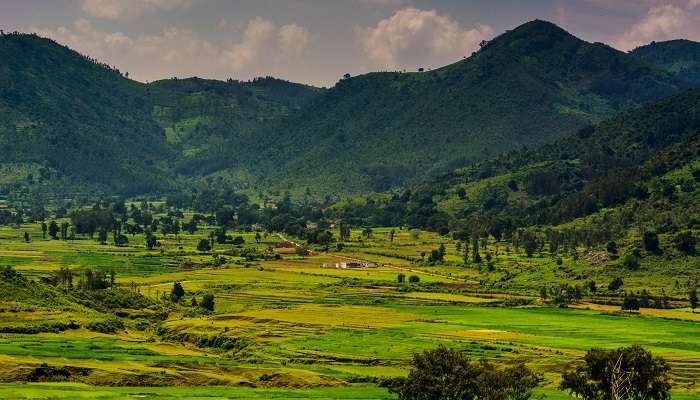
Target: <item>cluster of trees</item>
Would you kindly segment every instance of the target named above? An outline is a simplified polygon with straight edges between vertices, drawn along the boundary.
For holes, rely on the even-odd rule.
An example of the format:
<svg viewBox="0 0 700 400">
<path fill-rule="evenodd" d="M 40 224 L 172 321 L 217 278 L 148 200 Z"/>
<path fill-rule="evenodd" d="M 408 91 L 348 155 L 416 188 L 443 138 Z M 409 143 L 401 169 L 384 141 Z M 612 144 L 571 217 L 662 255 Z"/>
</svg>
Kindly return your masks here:
<svg viewBox="0 0 700 400">
<path fill-rule="evenodd" d="M 116 272 L 112 269 L 108 271 L 102 270 L 95 271 L 91 268 L 87 268 L 81 271 L 77 272 L 66 267 L 61 267 L 60 269 L 52 272 L 49 276 L 42 278 L 44 282 L 67 290 L 71 289 L 100 290 L 116 287 Z M 77 279 L 77 283 L 73 282 Z"/>
<path fill-rule="evenodd" d="M 205 293 L 202 297 L 199 303 L 194 295 L 193 295 L 191 299 L 191 307 L 199 307 L 208 312 L 213 312 L 214 310 L 215 300 L 214 295 L 210 293 Z M 185 290 L 180 282 L 174 282 L 170 294 L 170 300 L 174 303 L 179 303 L 183 299 L 186 294 Z"/>
<path fill-rule="evenodd" d="M 500 368 L 485 360 L 473 361 L 462 351 L 442 347 L 414 354 L 410 363 L 411 368 L 407 377 L 386 381 L 385 385 L 402 400 L 447 399 L 474 400 L 478 399 L 495 400 L 528 400 L 543 378 L 521 363 Z M 560 389 L 584 400 L 623 399 L 638 399 L 669 400 L 671 387 L 668 366 L 664 360 L 637 346 L 611 350 L 593 349 L 587 352 L 582 363 L 563 374 Z"/>
</svg>

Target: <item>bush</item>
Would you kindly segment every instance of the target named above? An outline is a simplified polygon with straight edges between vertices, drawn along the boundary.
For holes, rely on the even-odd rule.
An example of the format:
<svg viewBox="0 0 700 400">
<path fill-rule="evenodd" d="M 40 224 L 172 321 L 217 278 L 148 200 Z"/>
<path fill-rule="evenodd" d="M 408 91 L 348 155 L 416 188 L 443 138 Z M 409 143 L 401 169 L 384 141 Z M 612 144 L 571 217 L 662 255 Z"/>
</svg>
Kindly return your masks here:
<svg viewBox="0 0 700 400">
<path fill-rule="evenodd" d="M 613 350 L 592 349 L 584 356 L 585 364 L 563 374 L 562 381 L 560 385 L 560 390 L 568 390 L 571 394 L 584 400 L 612 399 L 619 398 L 665 400 L 670 399 L 669 367 L 662 358 L 655 357 L 649 352 L 638 346 Z M 619 393 L 620 389 L 624 389 L 627 393 Z"/>
<path fill-rule="evenodd" d="M 694 235 L 692 231 L 687 230 L 679 233 L 674 236 L 673 241 L 675 247 L 680 251 L 686 254 L 695 254 L 696 249 L 695 248 L 697 240 Z"/>
<path fill-rule="evenodd" d="M 409 278 L 409 283 L 415 284 L 420 282 L 420 280 L 419 276 L 415 275 L 411 275 Z"/>
<path fill-rule="evenodd" d="M 202 301 L 200 303 L 200 307 L 211 312 L 213 312 L 215 303 L 214 302 L 214 295 L 209 293 L 207 294 L 206 294 L 202 297 Z"/>
<path fill-rule="evenodd" d="M 523 364 L 517 364 L 511 367 L 499 368 L 486 361 L 472 362 L 467 355 L 460 351 L 446 348 L 441 346 L 436 349 L 414 354 L 411 363 L 411 370 L 406 378 L 400 378 L 384 383 L 383 386 L 389 386 L 391 392 L 398 394 L 399 400 L 446 399 L 509 399 L 526 400 L 531 396 L 531 392 L 539 383 L 541 379 Z"/>
<path fill-rule="evenodd" d="M 103 320 L 91 321 L 86 325 L 86 328 L 92 331 L 103 333 L 114 333 L 124 328 L 124 324 L 122 320 L 116 317 L 110 316 Z"/>
<path fill-rule="evenodd" d="M 646 250 L 655 253 L 660 253 L 660 250 L 658 236 L 655 232 L 645 232 L 643 236 L 643 240 L 644 246 Z"/>
<path fill-rule="evenodd" d="M 639 268 L 640 264 L 639 258 L 633 255 L 634 254 L 629 254 L 624 257 L 623 261 L 623 265 L 627 268 L 631 270 L 636 270 Z"/>
<path fill-rule="evenodd" d="M 608 288 L 611 291 L 615 291 L 619 289 L 623 285 L 623 281 L 622 278 L 618 277 L 616 277 L 609 283 Z"/>
</svg>

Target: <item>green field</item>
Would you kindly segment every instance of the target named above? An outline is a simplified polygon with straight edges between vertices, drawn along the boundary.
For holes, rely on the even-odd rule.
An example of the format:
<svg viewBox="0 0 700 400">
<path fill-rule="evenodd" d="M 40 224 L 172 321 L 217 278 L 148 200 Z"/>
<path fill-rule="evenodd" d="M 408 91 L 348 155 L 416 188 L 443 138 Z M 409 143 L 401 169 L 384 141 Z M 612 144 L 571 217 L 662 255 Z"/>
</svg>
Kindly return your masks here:
<svg viewBox="0 0 700 400">
<path fill-rule="evenodd" d="M 385 399 L 393 397 L 377 384 L 384 378 L 406 375 L 410 354 L 443 345 L 462 349 L 472 356 L 506 364 L 522 360 L 545 378 L 539 393 L 549 398 L 568 398 L 556 389 L 562 372 L 592 347 L 614 348 L 638 343 L 670 362 L 675 398 L 693 398 L 700 395 L 697 383 L 700 372 L 700 316 L 682 308 L 659 310 L 645 309 L 640 313 L 621 313 L 618 306 L 593 305 L 590 297 L 566 309 L 543 305 L 537 297 L 538 284 L 545 276 L 550 282 L 565 281 L 566 275 L 549 256 L 527 258 L 502 244 L 488 243 L 489 251 L 499 254 L 495 271 L 463 266 L 452 241 L 431 233 L 397 230 L 392 242 L 386 229 L 375 229 L 370 239 L 354 230 L 343 251 L 317 252 L 309 256 L 297 256 L 291 248 L 279 247 L 277 235 L 262 235 L 258 243 L 253 233 L 241 233 L 248 247 L 264 253 L 270 245 L 278 257 L 254 260 L 231 255 L 231 245 L 221 245 L 204 254 L 196 250 L 197 241 L 208 236 L 209 227 L 195 233 L 162 238 L 160 248 L 147 250 L 140 235 L 132 236 L 127 248 L 100 244 L 88 238 L 64 241 L 44 239 L 38 224 L 0 228 L 0 262 L 36 281 L 61 267 L 115 270 L 118 285 L 140 293 L 154 304 L 148 314 L 125 306 L 114 312 L 125 324 L 115 332 L 99 333 L 90 323 L 107 318 L 106 312 L 88 304 L 63 303 L 60 289 L 54 303 L 39 298 L 19 299 L 30 294 L 4 293 L 0 299 L 0 328 L 37 327 L 37 333 L 0 333 L 0 398 L 64 399 L 73 398 L 312 398 Z M 26 377 L 41 366 L 66 369 L 71 374 L 58 382 L 47 379 L 28 384 Z M 420 257 L 443 243 L 448 249 L 445 263 L 431 266 L 420 262 Z M 351 270 L 333 268 L 335 263 L 349 258 L 380 262 L 380 267 Z M 207 293 L 215 295 L 215 311 L 210 314 L 198 312 L 189 303 Z M 162 299 L 178 280 L 187 292 L 178 306 Z M 74 321 L 77 326 L 52 333 L 46 324 Z M 509 272 L 516 277 L 500 288 L 487 283 Z M 417 275 L 419 283 L 397 285 L 397 274 Z M 169 311 L 163 321 L 152 318 L 159 304 Z M 629 281 L 642 283 L 649 279 L 642 273 Z M 22 240 L 24 230 L 31 233 L 31 243 Z M 214 259 L 226 258 L 214 267 Z"/>
</svg>

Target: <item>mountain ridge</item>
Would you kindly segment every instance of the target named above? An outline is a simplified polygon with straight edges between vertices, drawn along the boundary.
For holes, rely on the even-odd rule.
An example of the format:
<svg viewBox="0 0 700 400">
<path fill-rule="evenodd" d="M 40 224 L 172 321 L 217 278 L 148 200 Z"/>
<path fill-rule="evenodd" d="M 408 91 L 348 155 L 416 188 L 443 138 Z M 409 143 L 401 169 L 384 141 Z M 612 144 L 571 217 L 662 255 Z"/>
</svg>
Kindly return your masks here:
<svg viewBox="0 0 700 400">
<path fill-rule="evenodd" d="M 497 36 L 468 58 L 429 72 L 376 72 L 343 79 L 327 90 L 265 77 L 248 82 L 207 80 L 198 78 L 168 79 L 145 84 L 126 79 L 119 71 L 31 33 L 0 37 L 0 100 L 0 146 L 9 156 L 1 166 L 10 175 L 0 183 L 4 192 L 31 187 L 30 175 L 40 175 L 48 180 L 66 179 L 108 192 L 130 195 L 180 190 L 204 178 L 252 192 L 291 192 L 295 195 L 349 195 L 407 187 L 429 177 L 523 146 L 539 146 L 618 113 L 677 92 L 692 84 L 668 67 L 678 52 L 666 57 L 659 67 L 649 62 L 658 58 L 624 53 L 602 44 L 584 42 L 554 24 L 536 19 Z"/>
</svg>

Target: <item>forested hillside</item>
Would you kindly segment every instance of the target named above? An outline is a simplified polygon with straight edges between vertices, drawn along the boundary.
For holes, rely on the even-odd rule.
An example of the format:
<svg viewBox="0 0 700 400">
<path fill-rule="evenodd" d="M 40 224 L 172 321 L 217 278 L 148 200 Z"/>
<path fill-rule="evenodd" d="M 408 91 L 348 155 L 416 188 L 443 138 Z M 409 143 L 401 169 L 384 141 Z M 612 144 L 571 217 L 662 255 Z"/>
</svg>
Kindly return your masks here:
<svg viewBox="0 0 700 400">
<path fill-rule="evenodd" d="M 679 95 L 582 129 L 575 135 L 538 149 L 517 151 L 440 176 L 390 199 L 373 199 L 364 204 L 346 205 L 341 214 L 381 224 L 405 224 L 470 237 L 475 234 L 487 233 L 497 238 L 527 231 L 559 235 L 576 244 L 594 245 L 616 240 L 630 244 L 647 234 L 651 237 L 664 236 L 664 244 L 683 253 L 694 254 L 694 233 L 700 224 L 700 90 L 691 90 Z"/>
<path fill-rule="evenodd" d="M 3 152 L 1 186 L 2 193 L 23 193 L 27 199 L 39 193 L 61 193 L 64 198 L 83 190 L 123 195 L 172 193 L 204 179 L 258 194 L 291 192 L 293 196 L 350 195 L 408 187 L 424 179 L 527 145 L 531 147 L 549 143 L 619 112 L 678 92 L 695 84 L 693 66 L 698 54 L 682 50 L 698 45 L 692 42 L 654 44 L 626 55 L 605 45 L 583 42 L 551 23 L 534 20 L 483 45 L 481 50 L 459 62 L 434 71 L 418 72 L 383 72 L 344 78 L 330 91 L 270 78 L 261 78 L 249 82 L 191 79 L 171 79 L 144 84 L 129 80 L 125 74 L 46 39 L 27 34 L 5 34 L 0 39 L 0 146 Z"/>
<path fill-rule="evenodd" d="M 662 68 L 684 81 L 693 85 L 700 85 L 700 43 L 695 42 L 688 40 L 671 40 L 673 41 L 655 42 L 645 46 L 640 47 L 631 52 L 633 56 Z"/>
<path fill-rule="evenodd" d="M 56 192 L 74 192 L 88 189 L 123 195 L 171 192 L 181 186 L 178 174 L 192 176 L 218 169 L 220 161 L 230 159 L 250 148 L 255 141 L 254 131 L 267 122 L 298 109 L 321 90 L 271 78 L 262 78 L 251 82 L 172 79 L 144 84 L 132 80 L 117 70 L 81 55 L 48 39 L 26 34 L 6 34 L 0 37 L 0 146 L 3 155 L 0 184 L 3 191 Z M 233 153 L 223 153 L 221 145 L 225 142 L 236 147 Z"/>
<path fill-rule="evenodd" d="M 669 74 L 633 57 L 602 44 L 591 44 L 578 39 L 551 23 L 533 21 L 497 37 L 469 58 L 438 70 L 420 73 L 384 72 L 345 79 L 303 111 L 293 115 L 267 136 L 264 148 L 270 148 L 265 159 L 275 161 L 268 169 L 278 172 L 271 181 L 281 187 L 288 183 L 299 191 L 306 187 L 332 193 L 356 193 L 407 185 L 433 173 L 437 173 L 526 145 L 539 145 L 569 134 L 586 125 L 637 105 L 675 93 L 681 85 Z"/>
<path fill-rule="evenodd" d="M 153 117 L 164 130 L 169 144 L 181 153 L 182 159 L 176 166 L 177 173 L 188 175 L 199 175 L 216 171 L 228 166 L 231 159 L 237 159 L 258 140 L 257 133 L 261 127 L 292 112 L 297 111 L 322 92 L 321 89 L 267 77 L 256 79 L 250 82 L 205 80 L 197 78 L 185 79 L 171 79 L 154 82 L 147 87 L 153 104 Z"/>
<path fill-rule="evenodd" d="M 59 176 L 67 176 L 78 182 L 87 181 L 94 185 L 120 191 L 127 194 L 167 189 L 169 180 L 168 164 L 177 154 L 166 144 L 163 132 L 151 117 L 149 102 L 144 85 L 125 78 L 118 71 L 82 56 L 50 40 L 31 35 L 17 34 L 5 34 L 0 39 L 0 144 L 7 184 L 31 184 L 35 180 L 55 180 Z M 8 179 L 7 175 L 15 175 L 15 180 Z"/>
</svg>

